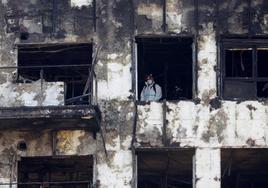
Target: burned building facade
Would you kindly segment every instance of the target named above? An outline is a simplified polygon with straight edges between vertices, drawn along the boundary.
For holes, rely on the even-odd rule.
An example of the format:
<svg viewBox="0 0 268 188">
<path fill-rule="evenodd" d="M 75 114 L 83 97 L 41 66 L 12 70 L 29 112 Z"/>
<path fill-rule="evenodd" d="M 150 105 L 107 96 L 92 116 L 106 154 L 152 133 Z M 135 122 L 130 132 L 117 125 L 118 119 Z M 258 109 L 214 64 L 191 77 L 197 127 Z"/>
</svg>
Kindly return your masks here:
<svg viewBox="0 0 268 188">
<path fill-rule="evenodd" d="M 264 0 L 0 0 L 0 177 L 0 187 L 36 188 L 45 187 L 56 188 L 69 187 L 82 188 L 86 187 L 115 188 L 166 188 L 170 187 L 189 188 L 242 188 L 267 187 L 268 149 L 268 107 L 267 103 L 268 91 L 268 66 L 266 60 L 268 56 L 268 3 Z M 162 87 L 163 97 L 159 102 L 141 102 L 139 96 L 144 84 L 144 75 L 152 73 L 157 83 Z"/>
</svg>

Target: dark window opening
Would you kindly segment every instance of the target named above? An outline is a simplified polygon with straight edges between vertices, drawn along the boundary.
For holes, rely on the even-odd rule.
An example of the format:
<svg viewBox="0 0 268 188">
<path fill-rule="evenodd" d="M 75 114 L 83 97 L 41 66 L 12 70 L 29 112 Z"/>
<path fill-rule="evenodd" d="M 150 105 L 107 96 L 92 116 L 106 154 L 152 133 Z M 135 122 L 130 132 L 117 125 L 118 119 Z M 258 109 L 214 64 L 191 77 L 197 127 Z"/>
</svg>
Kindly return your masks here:
<svg viewBox="0 0 268 188">
<path fill-rule="evenodd" d="M 88 104 L 88 97 L 90 96 L 84 95 L 83 94 L 86 83 L 84 80 L 84 82 L 80 81 L 76 82 L 74 81 L 72 82 L 68 82 L 66 85 L 66 96 L 65 94 L 66 101 L 65 99 L 66 104 L 72 104 L 81 105 Z M 78 101 L 77 98 L 77 97 L 80 97 Z"/>
<path fill-rule="evenodd" d="M 19 161 L 18 166 L 18 188 L 71 188 L 87 188 L 92 186 L 93 174 L 93 158 L 90 156 L 80 156 L 78 157 L 66 157 L 62 158 L 44 157 L 31 157 L 23 158 Z"/>
<path fill-rule="evenodd" d="M 223 149 L 221 152 L 221 173 L 222 179 L 221 177 L 222 188 L 268 188 L 268 170 L 267 172 L 268 164 L 268 149 Z"/>
<path fill-rule="evenodd" d="M 137 156 L 138 160 L 138 188 L 164 188 L 162 187 L 169 188 L 192 188 L 192 177 L 193 179 L 192 161 L 194 153 L 194 150 L 187 149 L 189 150 L 173 151 L 148 151 L 138 152 Z"/>
<path fill-rule="evenodd" d="M 268 77 L 268 48 L 258 48 L 257 51 L 257 59 L 258 75 L 260 77 Z"/>
<path fill-rule="evenodd" d="M 264 45 L 256 43 L 251 44 L 250 42 L 241 44 L 236 43 L 232 44 L 230 42 L 226 44 L 223 44 L 222 57 L 223 65 L 222 84 L 222 95 L 224 99 L 247 99 L 268 98 L 268 60 L 267 62 L 268 54 L 268 48 L 261 47 Z"/>
<path fill-rule="evenodd" d="M 252 58 L 253 56 L 252 49 L 229 49 L 225 51 L 226 55 L 225 63 L 226 71 L 226 77 L 251 77 L 252 75 L 253 69 Z"/>
<path fill-rule="evenodd" d="M 65 91 L 65 99 L 66 105 L 88 104 L 89 93 L 92 91 L 92 87 L 87 93 L 83 92 L 88 79 L 90 75 L 90 70 L 92 62 L 92 44 L 57 44 L 53 45 L 27 45 L 19 46 L 18 51 L 18 71 L 17 82 L 29 82 L 36 81 L 41 79 L 47 82 L 53 82 L 60 81 L 64 82 L 66 86 Z M 86 96 L 88 97 L 81 97 Z"/>
<path fill-rule="evenodd" d="M 193 91 L 192 93 L 193 71 L 193 52 L 192 45 L 193 41 L 192 38 L 164 37 L 162 38 L 156 37 L 154 38 L 136 38 L 138 49 L 138 93 L 139 97 L 144 85 L 144 79 L 147 74 L 152 74 L 156 83 L 161 86 L 162 90 L 162 99 L 171 100 L 177 100 L 192 99 Z"/>
</svg>

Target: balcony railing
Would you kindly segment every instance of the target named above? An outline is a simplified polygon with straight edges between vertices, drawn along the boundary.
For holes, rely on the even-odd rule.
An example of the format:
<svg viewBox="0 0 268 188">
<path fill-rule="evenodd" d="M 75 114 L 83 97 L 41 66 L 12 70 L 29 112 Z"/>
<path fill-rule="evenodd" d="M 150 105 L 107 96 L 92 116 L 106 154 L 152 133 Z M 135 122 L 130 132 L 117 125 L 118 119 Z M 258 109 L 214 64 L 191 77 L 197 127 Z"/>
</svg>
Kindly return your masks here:
<svg viewBox="0 0 268 188">
<path fill-rule="evenodd" d="M 16 71 L 16 76 L 13 81 L 14 82 L 5 83 L 5 87 L 11 87 L 18 91 L 22 95 L 25 93 L 34 93 L 33 90 L 36 91 L 36 95 L 30 99 L 43 97 L 43 101 L 47 101 L 42 103 L 27 101 L 25 96 L 24 102 L 16 104 L 16 99 L 13 105 L 12 102 L 12 94 L 9 94 L 8 99 L 10 100 L 2 99 L 5 100 L 5 105 L 0 106 L 0 130 L 13 129 L 31 129 L 35 128 L 56 129 L 87 129 L 96 132 L 99 130 L 100 115 L 100 111 L 97 104 L 97 82 L 96 75 L 92 68 L 92 65 L 86 64 L 74 65 L 54 65 L 32 66 L 5 66 L 0 67 L 0 71 L 9 70 Z M 88 71 L 87 78 L 83 77 L 84 81 L 83 87 L 76 85 L 79 81 L 79 77 L 72 78 L 74 74 L 69 78 L 68 75 L 64 70 L 70 70 L 77 66 L 82 67 Z M 48 89 L 54 86 L 60 88 L 58 93 L 51 93 L 51 96 L 46 96 L 45 86 L 50 83 Z M 54 69 L 63 70 L 61 77 L 51 76 L 48 70 L 52 70 L 52 74 L 56 73 Z M 29 77 L 34 78 L 32 82 L 29 78 L 24 82 L 20 75 L 24 75 L 30 73 Z M 65 87 L 56 85 L 54 81 L 64 82 Z M 49 99 L 55 100 L 62 97 L 62 99 L 53 104 L 53 102 L 49 103 Z M 17 92 L 15 96 L 20 97 Z M 60 92 L 64 90 L 64 94 Z M 79 91 L 76 91 L 77 87 Z M 55 80 L 51 79 L 58 78 Z"/>
</svg>

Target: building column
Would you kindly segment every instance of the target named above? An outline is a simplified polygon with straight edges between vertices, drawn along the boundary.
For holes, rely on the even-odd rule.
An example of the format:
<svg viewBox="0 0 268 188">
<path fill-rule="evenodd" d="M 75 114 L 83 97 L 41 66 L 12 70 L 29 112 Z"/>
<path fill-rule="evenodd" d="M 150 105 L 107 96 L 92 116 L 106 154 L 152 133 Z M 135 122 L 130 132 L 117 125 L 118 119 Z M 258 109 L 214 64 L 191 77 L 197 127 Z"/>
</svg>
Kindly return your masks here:
<svg viewBox="0 0 268 188">
<path fill-rule="evenodd" d="M 221 160 L 220 162 L 221 155 L 220 148 L 197 148 L 196 150 L 196 154 L 194 158 L 194 174 L 195 172 L 194 179 L 194 188 L 221 188 L 221 179 L 220 181 L 221 173 Z"/>
</svg>

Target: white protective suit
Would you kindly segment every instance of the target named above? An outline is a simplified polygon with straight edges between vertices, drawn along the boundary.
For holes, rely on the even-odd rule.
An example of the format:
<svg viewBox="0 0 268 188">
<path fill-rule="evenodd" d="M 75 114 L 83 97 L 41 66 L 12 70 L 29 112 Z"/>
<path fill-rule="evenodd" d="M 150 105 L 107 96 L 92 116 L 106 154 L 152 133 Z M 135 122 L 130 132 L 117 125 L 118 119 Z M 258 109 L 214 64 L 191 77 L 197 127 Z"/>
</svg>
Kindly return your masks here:
<svg viewBox="0 0 268 188">
<path fill-rule="evenodd" d="M 141 101 L 159 101 L 162 97 L 162 90 L 160 86 L 154 82 L 151 84 L 145 83 L 145 85 L 142 90 L 141 95 L 140 94 Z"/>
</svg>

